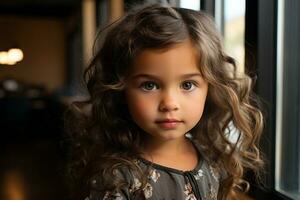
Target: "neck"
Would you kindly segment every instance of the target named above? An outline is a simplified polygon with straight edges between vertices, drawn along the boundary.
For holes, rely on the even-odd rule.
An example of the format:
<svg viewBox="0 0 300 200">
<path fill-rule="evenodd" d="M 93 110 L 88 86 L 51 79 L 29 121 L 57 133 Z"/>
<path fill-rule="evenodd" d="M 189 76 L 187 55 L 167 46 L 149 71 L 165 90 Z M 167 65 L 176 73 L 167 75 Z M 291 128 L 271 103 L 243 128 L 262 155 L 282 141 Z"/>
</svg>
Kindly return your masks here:
<svg viewBox="0 0 300 200">
<path fill-rule="evenodd" d="M 193 145 L 192 145 L 190 140 L 184 137 L 183 138 L 174 140 L 164 141 L 159 140 L 147 139 L 146 140 L 143 151 L 144 154 L 147 154 L 153 156 L 173 156 L 185 154 L 193 150 L 194 150 Z"/>
<path fill-rule="evenodd" d="M 168 167 L 184 171 L 190 170 L 194 169 L 198 162 L 197 152 L 194 147 L 190 140 L 185 138 L 173 140 L 165 141 L 155 141 L 148 139 L 144 146 L 141 157 L 154 163 L 162 165 Z"/>
</svg>

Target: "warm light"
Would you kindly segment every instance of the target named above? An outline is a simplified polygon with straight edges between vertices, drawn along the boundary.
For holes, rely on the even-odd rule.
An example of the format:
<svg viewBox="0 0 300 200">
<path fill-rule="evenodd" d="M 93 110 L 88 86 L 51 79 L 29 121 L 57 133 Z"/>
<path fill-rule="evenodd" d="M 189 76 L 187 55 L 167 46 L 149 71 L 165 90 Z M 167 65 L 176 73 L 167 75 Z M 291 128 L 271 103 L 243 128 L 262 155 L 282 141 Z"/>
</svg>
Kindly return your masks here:
<svg viewBox="0 0 300 200">
<path fill-rule="evenodd" d="M 0 63 L 3 64 L 7 62 L 8 58 L 7 52 L 5 51 L 0 51 Z"/>
<path fill-rule="evenodd" d="M 17 48 L 13 48 L 6 51 L 1 51 L 0 54 L 0 64 L 7 65 L 14 65 L 18 62 L 20 62 L 23 58 L 24 56 L 22 50 Z"/>
<path fill-rule="evenodd" d="M 8 55 L 9 59 L 14 61 L 17 62 L 21 61 L 23 58 L 23 53 L 21 49 L 15 48 L 13 48 L 8 51 Z"/>
<path fill-rule="evenodd" d="M 0 64 L 11 65 L 17 64 L 16 63 L 16 62 L 12 60 L 9 59 L 8 52 L 3 51 L 1 52 L 0 53 Z"/>
<path fill-rule="evenodd" d="M 8 171 L 4 174 L 3 185 L 1 188 L 4 199 L 11 200 L 25 200 L 26 194 L 26 186 L 24 180 L 23 173 L 22 175 L 19 171 L 15 171 L 11 170 L 13 171 Z"/>
</svg>

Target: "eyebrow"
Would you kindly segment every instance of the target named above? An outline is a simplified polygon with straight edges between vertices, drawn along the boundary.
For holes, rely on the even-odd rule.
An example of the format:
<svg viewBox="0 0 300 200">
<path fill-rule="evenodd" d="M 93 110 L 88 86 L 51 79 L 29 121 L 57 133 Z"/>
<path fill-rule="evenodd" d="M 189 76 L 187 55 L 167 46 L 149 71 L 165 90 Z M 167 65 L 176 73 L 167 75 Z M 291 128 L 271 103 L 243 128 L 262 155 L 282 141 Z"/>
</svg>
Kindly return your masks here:
<svg viewBox="0 0 300 200">
<path fill-rule="evenodd" d="M 159 77 L 155 75 L 149 74 L 138 74 L 134 75 L 130 78 L 135 79 L 144 78 L 155 79 L 159 79 Z M 187 78 L 200 77 L 202 78 L 203 76 L 202 77 L 201 73 L 192 73 L 190 74 L 185 74 L 180 76 L 180 78 L 185 79 Z"/>
</svg>

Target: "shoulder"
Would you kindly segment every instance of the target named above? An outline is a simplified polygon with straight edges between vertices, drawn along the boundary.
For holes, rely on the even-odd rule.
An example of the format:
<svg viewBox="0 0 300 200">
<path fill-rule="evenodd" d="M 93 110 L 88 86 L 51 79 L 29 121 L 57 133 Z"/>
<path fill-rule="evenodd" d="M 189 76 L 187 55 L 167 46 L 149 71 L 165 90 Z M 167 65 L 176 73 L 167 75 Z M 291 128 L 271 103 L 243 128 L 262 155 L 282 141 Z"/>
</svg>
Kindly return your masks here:
<svg viewBox="0 0 300 200">
<path fill-rule="evenodd" d="M 122 200 L 129 199 L 136 191 L 140 190 L 142 186 L 142 182 L 139 173 L 135 170 L 128 167 L 122 166 L 109 171 L 112 173 L 100 173 L 94 176 L 93 177 L 90 183 L 91 187 L 90 193 L 86 200 L 106 200 L 110 199 L 117 200 Z"/>
<path fill-rule="evenodd" d="M 192 141 L 199 154 L 199 158 L 201 161 L 201 168 L 204 172 L 215 180 L 215 181 L 220 182 L 226 178 L 227 177 L 227 173 L 225 169 L 220 166 L 217 165 L 217 164 L 211 156 L 210 158 L 207 148 L 203 147 L 198 141 L 194 140 Z"/>
</svg>

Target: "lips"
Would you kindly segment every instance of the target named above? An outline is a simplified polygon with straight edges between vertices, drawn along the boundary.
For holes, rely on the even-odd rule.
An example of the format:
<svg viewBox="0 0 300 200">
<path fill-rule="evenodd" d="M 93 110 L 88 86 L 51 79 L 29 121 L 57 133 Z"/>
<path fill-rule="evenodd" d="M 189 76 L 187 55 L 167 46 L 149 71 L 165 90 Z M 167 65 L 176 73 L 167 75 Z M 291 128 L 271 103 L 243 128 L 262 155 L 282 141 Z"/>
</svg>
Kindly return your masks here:
<svg viewBox="0 0 300 200">
<path fill-rule="evenodd" d="M 174 129 L 178 127 L 183 121 L 175 119 L 161 119 L 163 120 L 158 120 L 154 122 L 159 125 L 161 128 L 166 129 Z"/>
</svg>

